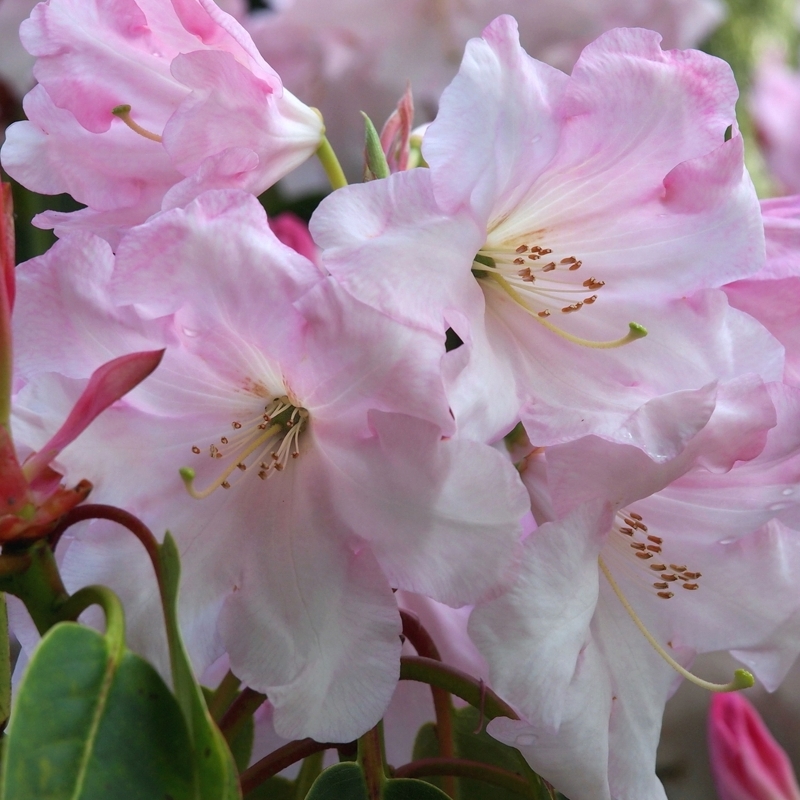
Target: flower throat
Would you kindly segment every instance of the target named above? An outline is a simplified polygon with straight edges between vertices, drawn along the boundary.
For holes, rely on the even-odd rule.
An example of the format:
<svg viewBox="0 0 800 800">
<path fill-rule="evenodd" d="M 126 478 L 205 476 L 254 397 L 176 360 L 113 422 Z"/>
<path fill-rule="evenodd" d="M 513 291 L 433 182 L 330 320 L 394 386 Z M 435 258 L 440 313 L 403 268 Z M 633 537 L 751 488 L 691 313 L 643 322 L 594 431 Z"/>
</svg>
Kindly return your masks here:
<svg viewBox="0 0 800 800">
<path fill-rule="evenodd" d="M 224 462 L 222 474 L 205 489 L 197 490 L 194 486 L 195 470 L 189 467 L 181 468 L 180 474 L 191 496 L 200 499 L 207 497 L 218 488 L 228 489 L 231 485 L 229 478 L 237 471 L 243 473 L 255 471 L 260 479 L 264 480 L 285 468 L 289 460 L 300 456 L 299 439 L 308 422 L 309 414 L 305 408 L 293 405 L 286 395 L 275 398 L 263 407 L 263 411 L 249 419 L 231 421 L 232 434 L 220 436 L 219 442 L 211 443 L 205 451 L 207 457 Z M 203 455 L 203 449 L 195 444 L 191 449 L 195 456 Z"/>
</svg>

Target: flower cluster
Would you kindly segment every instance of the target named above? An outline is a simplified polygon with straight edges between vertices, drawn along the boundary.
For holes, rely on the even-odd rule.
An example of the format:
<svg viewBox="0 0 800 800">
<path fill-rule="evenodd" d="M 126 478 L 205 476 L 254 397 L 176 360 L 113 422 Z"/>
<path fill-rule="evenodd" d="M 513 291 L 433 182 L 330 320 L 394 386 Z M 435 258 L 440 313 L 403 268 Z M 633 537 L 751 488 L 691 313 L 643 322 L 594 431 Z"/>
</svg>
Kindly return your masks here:
<svg viewBox="0 0 800 800">
<path fill-rule="evenodd" d="M 682 675 L 715 691 L 734 691 L 753 682 L 743 669 L 727 684 L 705 682 L 689 671 L 696 654 L 727 649 L 770 689 L 779 684 L 800 651 L 800 342 L 793 319 L 800 290 L 800 199 L 759 201 L 747 172 L 734 112 L 737 87 L 726 63 L 696 50 L 662 50 L 658 33 L 638 28 L 612 29 L 584 47 L 569 74 L 527 55 L 512 16 L 499 16 L 470 41 L 414 159 L 392 157 L 410 143 L 408 101 L 383 136 L 389 162 L 372 158 L 369 182 L 344 186 L 318 113 L 286 90 L 241 23 L 209 0 L 48 0 L 21 27 L 39 84 L 24 98 L 27 120 L 9 127 L 1 158 L 5 171 L 34 191 L 70 194 L 86 208 L 43 218 L 60 237 L 51 250 L 17 268 L 13 432 L 19 446 L 42 452 L 104 363 L 136 353 L 164 352 L 159 368 L 50 458 L 67 479 L 89 479 L 97 501 L 120 506 L 176 540 L 184 571 L 178 618 L 197 674 L 225 658 L 238 679 L 268 696 L 278 736 L 347 743 L 377 725 L 396 690 L 401 660 L 401 604 L 436 602 L 470 615 L 464 646 L 486 662 L 491 686 L 520 716 L 491 722 L 489 733 L 520 750 L 532 767 L 572 800 L 664 800 L 653 766 L 663 706 Z M 69 590 L 97 582 L 113 588 L 125 605 L 130 645 L 166 672 L 167 648 L 154 576 L 143 551 L 108 521 L 94 520 L 72 530 L 61 568 Z M 268 218 L 257 198 L 317 151 L 336 187 L 314 212 L 308 230 L 293 218 Z M 452 15 L 427 31 L 460 47 L 475 22 Z M 314 30 L 301 0 L 268 23 Z M 399 65 L 382 64 L 372 74 L 398 94 Z M 406 36 L 415 40 L 422 19 L 399 6 Z M 390 16 L 373 20 L 376 30 L 395 24 Z"/>
</svg>

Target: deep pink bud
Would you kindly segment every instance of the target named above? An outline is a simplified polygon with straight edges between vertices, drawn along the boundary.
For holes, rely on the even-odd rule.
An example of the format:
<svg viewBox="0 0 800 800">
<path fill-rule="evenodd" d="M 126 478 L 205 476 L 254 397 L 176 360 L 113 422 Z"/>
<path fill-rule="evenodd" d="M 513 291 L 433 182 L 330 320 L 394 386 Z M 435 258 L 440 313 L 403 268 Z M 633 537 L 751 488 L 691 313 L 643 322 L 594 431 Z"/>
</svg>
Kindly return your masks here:
<svg viewBox="0 0 800 800">
<path fill-rule="evenodd" d="M 715 695 L 712 699 L 709 716 L 708 735 L 710 758 L 719 800 L 800 800 L 800 791 L 790 762 L 785 752 L 777 743 L 751 704 L 739 693 Z"/>
</svg>

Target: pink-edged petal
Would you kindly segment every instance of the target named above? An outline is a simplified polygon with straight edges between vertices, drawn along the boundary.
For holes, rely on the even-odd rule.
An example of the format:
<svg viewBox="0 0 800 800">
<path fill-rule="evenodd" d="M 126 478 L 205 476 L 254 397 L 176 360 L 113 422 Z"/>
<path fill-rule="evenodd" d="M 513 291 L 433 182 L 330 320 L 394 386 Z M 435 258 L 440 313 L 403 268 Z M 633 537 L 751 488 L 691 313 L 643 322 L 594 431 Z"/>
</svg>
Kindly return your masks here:
<svg viewBox="0 0 800 800">
<path fill-rule="evenodd" d="M 118 309 L 108 297 L 108 288 L 114 266 L 114 258 L 108 243 L 90 234 L 83 233 L 72 235 L 60 240 L 44 255 L 20 265 L 17 269 L 17 301 L 14 316 L 14 333 L 17 350 L 16 368 L 22 379 L 43 372 L 58 372 L 66 376 L 86 378 L 100 365 L 116 357 L 135 351 L 153 350 L 164 344 L 145 335 L 140 321 L 127 309 Z M 83 342 L 81 347 L 74 346 L 77 341 Z"/>
<path fill-rule="evenodd" d="M 30 481 L 34 481 L 40 472 L 69 444 L 76 438 L 93 422 L 95 418 L 151 374 L 160 363 L 165 351 L 163 350 L 135 353 L 113 359 L 93 372 L 85 389 L 62 426 L 50 440 L 30 459 L 26 462 L 25 471 Z"/>
<path fill-rule="evenodd" d="M 783 350 L 764 328 L 748 316 L 728 307 L 724 294 L 718 290 L 709 290 L 664 305 L 640 310 L 648 326 L 649 336 L 613 351 L 597 351 L 575 345 L 545 329 L 530 331 L 530 318 L 519 311 L 497 290 L 488 301 L 494 305 L 505 304 L 506 335 L 530 349 L 524 365 L 528 384 L 537 391 L 522 411 L 522 417 L 532 443 L 549 446 L 592 434 L 624 444 L 640 446 L 652 459 L 664 461 L 675 456 L 709 420 L 714 404 L 717 381 L 752 372 L 765 380 L 780 380 L 783 366 Z M 574 365 L 569 371 L 563 368 L 567 359 Z"/>
<path fill-rule="evenodd" d="M 254 171 L 246 188 L 257 195 L 311 156 L 319 144 L 323 127 L 318 115 L 287 92 L 274 94 L 275 87 L 237 61 L 233 54 L 216 51 L 197 51 L 179 56 L 173 60 L 171 68 L 173 77 L 192 91 L 171 118 L 164 129 L 164 146 L 178 168 L 187 175 L 197 170 L 204 158 L 232 147 L 247 147 L 259 154 L 258 171 Z M 236 125 L 230 125 L 230 119 L 236 119 Z"/>
<path fill-rule="evenodd" d="M 393 586 L 417 592 L 454 606 L 474 602 L 505 579 L 522 533 L 521 519 L 529 509 L 528 500 L 514 467 L 499 453 L 486 445 L 455 439 L 443 440 L 437 426 L 399 414 L 371 411 L 368 418 L 376 437 L 366 442 L 331 441 L 332 436 L 319 425 L 319 445 L 327 460 L 337 465 L 341 479 L 331 483 L 338 513 L 369 546 Z"/>
<path fill-rule="evenodd" d="M 450 307 L 464 314 L 483 307 L 481 292 L 470 271 L 473 258 L 483 243 L 484 233 L 465 215 L 447 216 L 437 204 L 432 191 L 429 170 L 417 169 L 364 184 L 349 186 L 332 194 L 321 203 L 310 222 L 312 236 L 322 250 L 322 264 L 359 300 L 408 323 L 444 332 L 444 315 Z"/>
<path fill-rule="evenodd" d="M 732 306 L 753 316 L 783 345 L 786 351 L 786 358 L 784 379 L 793 385 L 800 386 L 800 327 L 797 323 L 797 309 L 800 302 L 800 275 L 769 280 L 752 280 L 736 281 L 723 288 Z"/>
<path fill-rule="evenodd" d="M 548 483 L 555 507 L 561 514 L 597 496 L 608 497 L 619 506 L 623 506 L 661 490 L 693 468 L 700 468 L 716 473 L 728 472 L 737 461 L 753 459 L 761 453 L 767 440 L 768 432 L 777 424 L 776 412 L 767 387 L 756 376 L 749 376 L 718 387 L 712 413 L 707 423 L 687 444 L 684 450 L 674 458 L 664 462 L 654 461 L 640 448 L 616 444 L 593 436 L 547 449 Z M 537 483 L 540 476 L 523 469 L 523 479 L 528 485 Z"/>
<path fill-rule="evenodd" d="M 305 345 L 309 358 L 286 364 L 285 373 L 288 384 L 303 400 L 316 421 L 352 436 L 359 430 L 361 436 L 370 435 L 367 418 L 369 410 L 398 411 L 436 423 L 444 435 L 452 435 L 455 427 L 444 391 L 440 370 L 444 349 L 443 336 L 404 325 L 355 300 L 331 278 L 310 289 L 295 305 L 305 320 Z"/>
<path fill-rule="evenodd" d="M 515 194 L 535 180 L 555 154 L 558 144 L 559 129 L 554 119 L 568 78 L 562 72 L 530 58 L 520 47 L 516 20 L 502 15 L 484 30 L 482 39 L 473 39 L 467 45 L 459 74 L 443 94 L 437 119 L 427 130 L 424 141 L 424 156 L 432 168 L 436 197 L 444 209 L 452 213 L 469 202 L 479 223 L 485 223 L 499 195 Z"/>
<path fill-rule="evenodd" d="M 599 589 L 597 559 L 612 518 L 612 510 L 601 502 L 584 505 L 563 520 L 543 525 L 526 539 L 518 577 L 510 589 L 496 599 L 477 605 L 469 624 L 470 635 L 489 664 L 492 686 L 529 720 L 535 719 L 543 729 L 556 732 L 562 723 L 571 684 L 580 668 L 582 652 L 589 638 L 589 627 L 595 611 Z"/>
</svg>

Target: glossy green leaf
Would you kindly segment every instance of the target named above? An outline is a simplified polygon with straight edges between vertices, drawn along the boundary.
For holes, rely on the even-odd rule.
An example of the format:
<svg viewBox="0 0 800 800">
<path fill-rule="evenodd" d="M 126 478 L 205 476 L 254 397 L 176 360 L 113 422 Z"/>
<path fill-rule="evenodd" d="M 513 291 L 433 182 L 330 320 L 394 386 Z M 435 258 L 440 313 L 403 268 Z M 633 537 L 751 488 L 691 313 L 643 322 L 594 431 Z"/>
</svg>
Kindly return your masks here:
<svg viewBox="0 0 800 800">
<path fill-rule="evenodd" d="M 341 762 L 323 771 L 314 783 L 305 800 L 368 800 L 367 786 L 363 771 L 357 763 L 351 762 Z"/>
<path fill-rule="evenodd" d="M 449 800 L 448 795 L 438 788 L 425 781 L 413 779 L 393 779 L 386 782 L 382 794 L 382 800 Z"/>
<path fill-rule="evenodd" d="M 6 740 L 0 794 L 3 800 L 108 800 L 117 796 L 132 800 L 162 799 L 191 800 L 195 798 L 190 742 L 182 711 L 157 672 L 145 660 L 118 646 L 96 631 L 76 623 L 61 623 L 50 629 L 34 653 L 16 697 L 12 727 Z"/>
<path fill-rule="evenodd" d="M 232 754 L 225 740 L 208 711 L 201 687 L 195 678 L 184 646 L 181 640 L 177 618 L 177 601 L 180 576 L 180 563 L 177 548 L 171 536 L 168 532 L 159 548 L 162 588 L 165 598 L 165 616 L 174 690 L 179 704 L 188 722 L 191 738 L 193 742 L 199 789 L 198 800 L 240 800 L 241 796 L 236 765 Z"/>
</svg>

